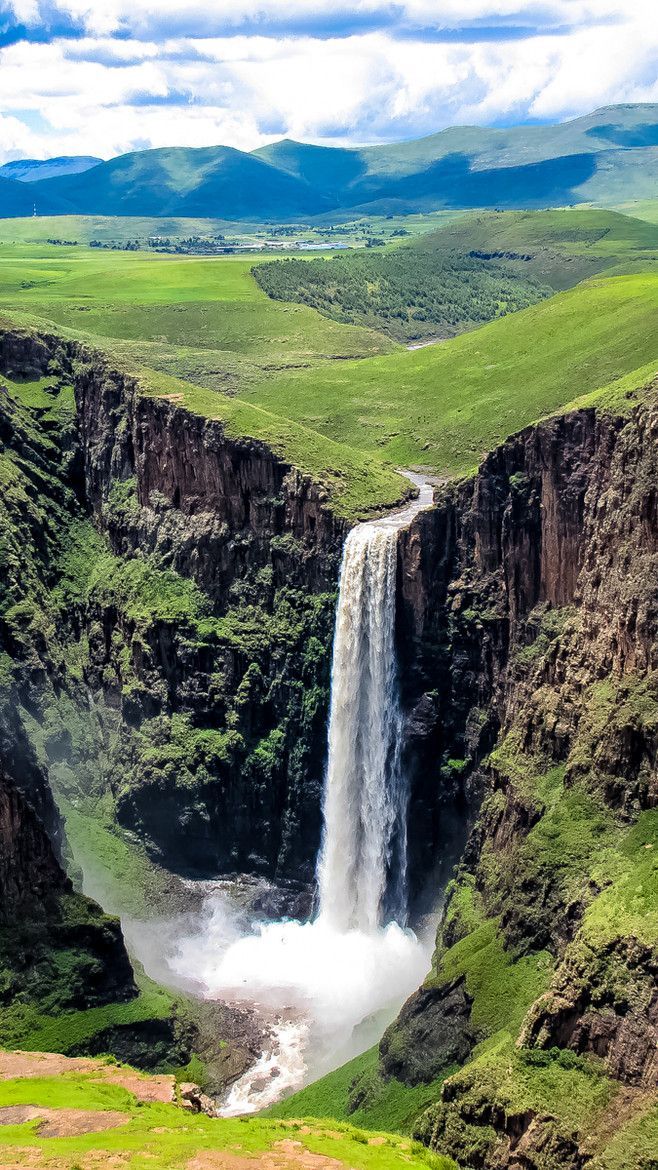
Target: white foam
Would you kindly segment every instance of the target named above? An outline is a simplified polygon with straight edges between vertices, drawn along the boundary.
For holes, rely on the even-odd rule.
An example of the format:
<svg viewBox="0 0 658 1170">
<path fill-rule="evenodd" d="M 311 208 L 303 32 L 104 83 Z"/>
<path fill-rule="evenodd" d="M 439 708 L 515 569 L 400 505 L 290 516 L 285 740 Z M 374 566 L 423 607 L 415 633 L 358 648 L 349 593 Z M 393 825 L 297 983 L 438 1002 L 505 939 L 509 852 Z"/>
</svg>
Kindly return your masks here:
<svg viewBox="0 0 658 1170">
<path fill-rule="evenodd" d="M 319 1075 L 362 1050 L 355 1033 L 363 1020 L 386 1008 L 395 1010 L 422 980 L 428 969 L 431 945 L 393 923 L 372 933 L 337 930 L 321 917 L 311 924 L 292 921 L 254 924 L 250 932 L 236 939 L 234 917 L 225 896 L 215 895 L 209 899 L 205 918 L 197 932 L 181 939 L 169 961 L 175 976 L 194 976 L 210 998 L 253 1003 L 261 1008 L 266 1019 L 274 1017 L 274 1041 L 255 1066 L 234 1087 L 225 1105 L 233 1113 L 257 1110 L 304 1084 L 310 1077 Z"/>
</svg>

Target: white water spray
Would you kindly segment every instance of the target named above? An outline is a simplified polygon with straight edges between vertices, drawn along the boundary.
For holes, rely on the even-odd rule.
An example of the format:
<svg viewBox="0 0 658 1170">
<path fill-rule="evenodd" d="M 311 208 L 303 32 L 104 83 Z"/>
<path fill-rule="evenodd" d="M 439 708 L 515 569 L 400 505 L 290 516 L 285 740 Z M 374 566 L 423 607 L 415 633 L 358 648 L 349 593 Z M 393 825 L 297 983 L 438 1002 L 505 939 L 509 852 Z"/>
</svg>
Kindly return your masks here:
<svg viewBox="0 0 658 1170">
<path fill-rule="evenodd" d="M 247 1000 L 275 1013 L 274 1048 L 234 1085 L 225 1107 L 227 1114 L 254 1111 L 301 1084 L 310 1074 L 319 1075 L 369 1045 L 359 1042 L 358 1031 L 364 1020 L 382 1011 L 389 1019 L 426 973 L 431 946 L 406 929 L 406 828 L 408 793 L 400 765 L 401 722 L 395 650 L 395 623 L 398 532 L 433 501 L 432 487 L 411 476 L 420 488 L 419 497 L 405 510 L 381 520 L 359 525 L 348 535 L 343 554 L 333 656 L 328 766 L 324 802 L 324 836 L 318 866 L 320 909 L 315 922 L 256 923 L 251 932 L 236 940 L 229 927 L 225 904 L 210 900 L 202 930 L 180 942 L 172 967 L 179 976 L 194 971 L 211 997 Z"/>
</svg>

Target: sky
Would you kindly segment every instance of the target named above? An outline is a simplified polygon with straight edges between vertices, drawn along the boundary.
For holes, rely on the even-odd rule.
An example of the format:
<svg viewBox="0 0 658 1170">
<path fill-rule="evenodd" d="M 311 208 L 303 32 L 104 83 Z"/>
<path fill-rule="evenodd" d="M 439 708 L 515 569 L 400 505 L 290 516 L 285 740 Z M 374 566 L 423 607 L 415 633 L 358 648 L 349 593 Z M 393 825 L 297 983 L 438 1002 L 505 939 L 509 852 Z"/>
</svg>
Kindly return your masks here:
<svg viewBox="0 0 658 1170">
<path fill-rule="evenodd" d="M 247 151 L 283 137 L 326 144 L 359 145 L 421 136 L 454 124 L 500 125 L 564 120 L 612 103 L 658 101 L 658 11 L 655 0 L 333 0 L 55 0 L 0 0 L 0 162 L 23 157 L 44 158 L 62 154 L 89 154 L 104 157 L 155 146 L 227 144 Z"/>
</svg>

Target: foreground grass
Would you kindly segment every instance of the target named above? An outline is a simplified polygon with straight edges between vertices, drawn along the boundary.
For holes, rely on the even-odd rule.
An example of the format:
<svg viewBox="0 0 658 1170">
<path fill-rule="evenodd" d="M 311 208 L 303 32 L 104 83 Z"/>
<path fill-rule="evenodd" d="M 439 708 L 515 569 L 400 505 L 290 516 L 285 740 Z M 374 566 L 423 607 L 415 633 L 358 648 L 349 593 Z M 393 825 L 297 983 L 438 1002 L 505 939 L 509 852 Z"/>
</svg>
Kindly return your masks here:
<svg viewBox="0 0 658 1170">
<path fill-rule="evenodd" d="M 378 1071 L 378 1047 L 376 1046 L 267 1110 L 266 1116 L 291 1119 L 296 1117 L 335 1118 L 369 1130 L 389 1129 L 402 1134 L 410 1134 L 418 1115 L 438 1098 L 444 1078 L 411 1086 L 394 1078 L 384 1079 Z M 362 1104 L 356 1103 L 363 1097 Z"/>
<path fill-rule="evenodd" d="M 302 1164 L 305 1151 L 326 1158 L 328 1167 L 339 1163 L 356 1170 L 395 1170 L 402 1166 L 415 1170 L 429 1166 L 434 1170 L 456 1170 L 453 1160 L 430 1154 L 423 1147 L 402 1138 L 384 1134 L 373 1137 L 351 1126 L 333 1122 L 330 1127 L 318 1122 L 299 1124 L 258 1119 L 218 1120 L 191 1114 L 173 1105 L 140 1103 L 123 1086 L 103 1083 L 92 1074 L 64 1073 L 58 1077 L 38 1077 L 0 1082 L 0 1106 L 32 1105 L 54 1111 L 73 1107 L 79 1110 L 120 1111 L 126 1120 L 106 1130 L 97 1129 L 77 1136 L 41 1137 L 38 1122 L 0 1126 L 0 1156 L 3 1164 L 28 1162 L 32 1166 L 42 1166 L 56 1158 L 55 1165 L 86 1166 L 88 1157 L 97 1165 L 101 1159 L 134 1170 L 148 1166 L 153 1170 L 180 1170 L 205 1152 L 222 1151 L 231 1158 L 272 1164 L 271 1158 L 280 1159 L 282 1165 Z"/>
</svg>

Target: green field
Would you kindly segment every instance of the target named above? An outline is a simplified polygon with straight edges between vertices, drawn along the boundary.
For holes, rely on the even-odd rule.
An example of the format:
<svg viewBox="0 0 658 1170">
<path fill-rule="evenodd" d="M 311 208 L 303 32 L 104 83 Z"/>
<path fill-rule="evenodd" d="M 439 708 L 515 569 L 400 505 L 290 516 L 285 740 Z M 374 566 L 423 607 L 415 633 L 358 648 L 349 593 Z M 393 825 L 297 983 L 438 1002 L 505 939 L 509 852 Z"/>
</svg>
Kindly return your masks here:
<svg viewBox="0 0 658 1170">
<path fill-rule="evenodd" d="M 169 396 L 195 412 L 224 421 L 230 434 L 256 437 L 326 485 L 338 510 L 352 517 L 399 500 L 403 487 L 395 467 L 421 467 L 442 475 L 469 473 L 488 450 L 517 429 L 625 378 L 625 393 L 650 378 L 658 361 L 655 318 L 658 301 L 657 229 L 649 223 L 605 212 L 581 211 L 476 216 L 452 222 L 427 240 L 453 251 L 484 250 L 530 256 L 513 262 L 531 269 L 536 264 L 556 288 L 610 264 L 618 275 L 601 273 L 536 305 L 444 342 L 411 353 L 372 328 L 340 324 L 306 306 L 268 299 L 251 274 L 256 257 L 196 258 L 27 244 L 0 247 L 0 313 L 37 329 L 48 323 L 105 351 L 122 367 L 141 372 L 145 392 Z"/>
<path fill-rule="evenodd" d="M 622 213 L 654 224 L 658 223 L 658 199 L 645 199 L 643 200 L 633 199 L 616 205 L 615 209 Z"/>
<path fill-rule="evenodd" d="M 96 240 L 108 245 L 138 241 L 141 247 L 148 248 L 150 239 L 157 237 L 179 241 L 194 236 L 208 239 L 223 236 L 228 246 L 252 246 L 260 248 L 269 241 L 297 245 L 301 243 L 325 245 L 331 243 L 352 247 L 362 247 L 368 238 L 398 239 L 397 233 L 404 231 L 405 235 L 417 236 L 437 228 L 464 214 L 456 211 L 437 211 L 400 216 L 360 216 L 354 219 L 349 213 L 336 213 L 307 222 L 281 224 L 179 216 L 43 215 L 0 219 L 0 244 L 17 243 L 34 243 L 45 244 L 52 240 L 73 241 L 82 246 Z"/>
<path fill-rule="evenodd" d="M 0 247 L 0 306 L 45 319 L 101 346 L 110 338 L 112 353 L 139 365 L 146 365 L 221 391 L 233 392 L 239 383 L 279 369 L 385 353 L 392 344 L 380 334 L 359 328 L 346 329 L 301 306 L 272 302 L 260 291 L 250 272 L 256 257 L 200 258 L 54 247 L 34 244 Z"/>
</svg>

